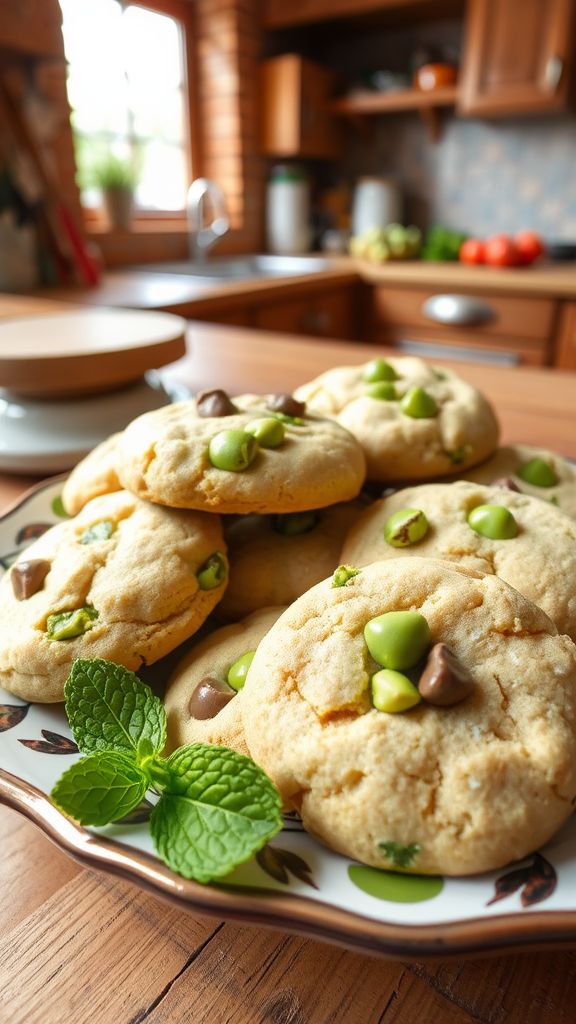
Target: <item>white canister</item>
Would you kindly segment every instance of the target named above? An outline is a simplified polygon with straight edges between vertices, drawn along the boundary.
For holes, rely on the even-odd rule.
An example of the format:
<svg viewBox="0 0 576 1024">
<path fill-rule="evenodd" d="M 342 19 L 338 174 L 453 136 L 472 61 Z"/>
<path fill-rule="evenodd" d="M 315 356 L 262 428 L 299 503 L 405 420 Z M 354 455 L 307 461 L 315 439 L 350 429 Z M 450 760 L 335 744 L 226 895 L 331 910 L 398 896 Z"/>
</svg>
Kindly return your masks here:
<svg viewBox="0 0 576 1024">
<path fill-rule="evenodd" d="M 311 238 L 310 217 L 310 198 L 308 182 L 301 168 L 294 166 L 283 165 L 273 168 L 267 189 L 267 247 L 270 252 L 285 255 L 295 255 L 309 251 Z"/>
<path fill-rule="evenodd" d="M 362 177 L 358 181 L 354 190 L 352 208 L 352 232 L 354 236 L 361 235 L 370 228 L 382 228 L 391 223 L 400 222 L 402 218 L 402 208 L 400 192 L 397 185 L 392 179 L 376 177 Z"/>
</svg>

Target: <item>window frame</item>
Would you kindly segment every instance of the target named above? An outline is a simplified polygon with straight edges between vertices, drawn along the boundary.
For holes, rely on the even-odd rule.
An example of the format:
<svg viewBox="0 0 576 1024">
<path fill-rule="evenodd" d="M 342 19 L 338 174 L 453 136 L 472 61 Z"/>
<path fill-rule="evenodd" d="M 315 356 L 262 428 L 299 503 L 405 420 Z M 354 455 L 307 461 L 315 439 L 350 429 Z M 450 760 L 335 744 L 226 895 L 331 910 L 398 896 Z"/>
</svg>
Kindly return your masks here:
<svg viewBox="0 0 576 1024">
<path fill-rule="evenodd" d="M 198 101 L 197 76 L 197 66 L 195 46 L 195 17 L 193 4 L 186 0 L 126 0 L 131 5 L 171 17 L 181 25 L 183 39 L 183 57 L 185 78 L 184 101 L 187 132 L 186 159 L 189 182 L 199 176 L 200 156 L 199 152 L 200 140 L 199 119 L 200 109 Z M 185 207 L 181 210 L 149 210 L 136 208 L 130 230 L 137 233 L 150 229 L 154 232 L 164 230 L 169 232 L 185 230 L 187 221 Z M 107 226 L 100 208 L 85 207 L 81 204 L 82 213 L 86 230 L 90 235 L 114 235 L 116 230 Z"/>
</svg>

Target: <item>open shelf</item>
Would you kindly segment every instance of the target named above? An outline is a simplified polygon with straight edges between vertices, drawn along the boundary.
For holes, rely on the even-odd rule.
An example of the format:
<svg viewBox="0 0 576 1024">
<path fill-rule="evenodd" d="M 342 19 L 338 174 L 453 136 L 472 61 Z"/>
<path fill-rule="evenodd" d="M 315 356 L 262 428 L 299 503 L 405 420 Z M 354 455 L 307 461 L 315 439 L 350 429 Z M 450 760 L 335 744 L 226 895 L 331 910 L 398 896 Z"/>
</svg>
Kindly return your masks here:
<svg viewBox="0 0 576 1024">
<path fill-rule="evenodd" d="M 458 93 L 458 85 L 454 85 L 427 91 L 409 89 L 392 92 L 384 92 L 360 91 L 333 100 L 330 105 L 331 112 L 338 114 L 354 116 L 360 114 L 369 114 L 388 113 L 412 110 L 426 110 L 442 107 L 448 107 L 456 105 Z"/>
</svg>

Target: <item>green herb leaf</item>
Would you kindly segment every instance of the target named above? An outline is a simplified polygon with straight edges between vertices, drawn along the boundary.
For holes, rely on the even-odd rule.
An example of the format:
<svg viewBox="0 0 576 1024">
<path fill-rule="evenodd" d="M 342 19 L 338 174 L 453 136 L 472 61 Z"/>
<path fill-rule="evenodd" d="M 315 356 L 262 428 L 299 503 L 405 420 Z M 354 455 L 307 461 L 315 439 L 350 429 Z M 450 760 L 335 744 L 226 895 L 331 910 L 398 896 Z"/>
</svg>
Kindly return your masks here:
<svg viewBox="0 0 576 1024">
<path fill-rule="evenodd" d="M 230 871 L 264 846 L 282 827 L 280 796 L 272 782 L 258 766 L 248 758 L 224 747 L 193 743 L 176 751 L 165 761 L 172 779 L 169 786 L 152 812 L 151 831 L 159 855 L 172 869 L 185 877 L 204 883 L 227 875 Z"/>
<path fill-rule="evenodd" d="M 412 867 L 415 858 L 420 851 L 420 844 L 413 843 L 406 846 L 392 841 L 382 841 L 377 844 L 384 857 L 392 862 L 395 867 L 404 868 Z"/>
<path fill-rule="evenodd" d="M 58 807 L 81 824 L 101 826 L 122 818 L 141 803 L 148 787 L 147 777 L 128 755 L 112 751 L 100 751 L 86 756 L 65 772 L 56 783 L 51 794 L 53 800 Z"/>
<path fill-rule="evenodd" d="M 87 753 L 104 750 L 117 750 L 131 753 L 136 760 L 161 752 L 166 742 L 166 715 L 162 704 L 149 687 L 132 672 L 117 664 L 101 659 L 76 659 L 64 687 L 67 715 L 74 737 L 81 751 Z"/>
</svg>

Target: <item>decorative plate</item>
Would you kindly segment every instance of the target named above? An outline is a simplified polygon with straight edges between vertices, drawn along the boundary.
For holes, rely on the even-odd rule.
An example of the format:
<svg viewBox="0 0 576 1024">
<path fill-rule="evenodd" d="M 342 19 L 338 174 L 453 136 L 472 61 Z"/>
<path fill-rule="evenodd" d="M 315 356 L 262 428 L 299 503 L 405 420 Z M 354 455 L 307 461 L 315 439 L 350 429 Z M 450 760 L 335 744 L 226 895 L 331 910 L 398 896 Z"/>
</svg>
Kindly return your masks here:
<svg viewBox="0 0 576 1024">
<path fill-rule="evenodd" d="M 100 829 L 85 829 L 70 821 L 54 807 L 47 796 L 59 775 L 78 755 L 61 705 L 27 704 L 0 689 L 0 800 L 28 817 L 65 852 L 87 866 L 118 875 L 195 913 L 264 925 L 309 935 L 368 953 L 407 958 L 440 957 L 573 943 L 576 938 L 576 821 L 572 818 L 545 848 L 498 872 L 460 879 L 406 875 L 365 867 L 327 850 L 305 832 L 296 815 L 285 815 L 285 829 L 252 860 L 235 870 L 223 884 L 206 886 L 178 877 L 155 856 L 146 823 L 149 808 L 145 802 L 123 822 Z M 60 498 L 63 476 L 41 483 L 0 518 L 0 575 L 7 570 L 27 544 L 64 516 Z"/>
</svg>

